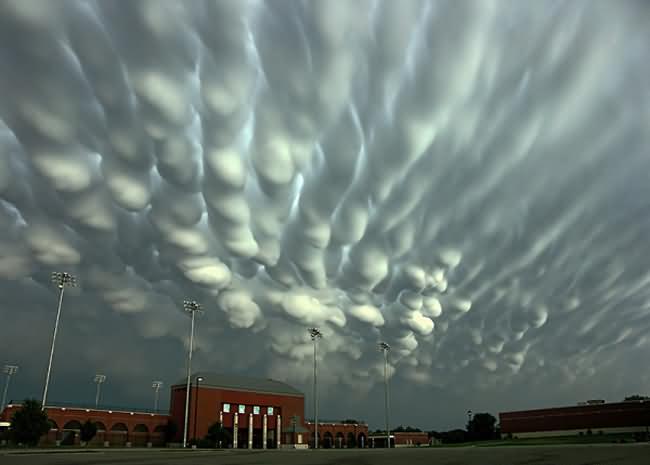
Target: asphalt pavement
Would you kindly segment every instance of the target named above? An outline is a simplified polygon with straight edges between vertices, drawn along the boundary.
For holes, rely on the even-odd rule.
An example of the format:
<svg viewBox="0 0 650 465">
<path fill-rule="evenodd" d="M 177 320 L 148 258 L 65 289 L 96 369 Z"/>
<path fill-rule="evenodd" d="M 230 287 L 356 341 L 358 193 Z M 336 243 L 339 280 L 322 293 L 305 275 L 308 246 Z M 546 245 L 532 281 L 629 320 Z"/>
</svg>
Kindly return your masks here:
<svg viewBox="0 0 650 465">
<path fill-rule="evenodd" d="M 650 465 L 650 445 L 642 444 L 627 445 L 536 446 L 439 448 L 342 450 L 325 450 L 235 451 L 127 450 L 43 451 L 24 453 L 0 451 L 0 465 L 108 465 L 112 464 L 137 465 L 179 464 L 196 465 L 365 465 Z"/>
</svg>

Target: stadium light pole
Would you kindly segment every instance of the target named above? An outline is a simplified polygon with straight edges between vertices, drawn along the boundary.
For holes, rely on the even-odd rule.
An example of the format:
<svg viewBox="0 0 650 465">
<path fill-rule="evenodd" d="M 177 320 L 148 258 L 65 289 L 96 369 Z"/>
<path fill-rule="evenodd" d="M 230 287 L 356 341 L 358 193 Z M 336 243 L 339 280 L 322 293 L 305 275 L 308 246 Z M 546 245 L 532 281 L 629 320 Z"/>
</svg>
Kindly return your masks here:
<svg viewBox="0 0 650 465">
<path fill-rule="evenodd" d="M 313 327 L 308 329 L 311 339 L 313 342 L 313 392 L 314 414 L 314 449 L 318 450 L 318 399 L 317 376 L 317 341 L 322 338 L 322 334 L 319 328 Z"/>
<path fill-rule="evenodd" d="M 162 386 L 163 386 L 163 382 L 161 381 L 155 381 L 152 383 L 152 387 L 154 390 L 154 413 L 156 413 L 158 409 L 159 397 L 159 392 Z"/>
<path fill-rule="evenodd" d="M 183 448 L 187 447 L 188 426 L 189 416 L 188 418 L 189 410 L 190 384 L 191 384 L 191 367 L 195 322 L 195 316 L 197 312 L 201 312 L 201 304 L 195 301 L 189 301 L 185 300 L 183 305 L 186 312 L 190 314 L 191 318 L 190 340 L 188 356 L 187 369 L 186 395 L 185 404 L 184 426 L 183 435 Z"/>
<path fill-rule="evenodd" d="M 100 374 L 96 374 L 93 381 L 97 385 L 96 387 L 95 408 L 97 409 L 99 405 L 99 403 L 101 392 L 101 386 L 106 380 L 106 375 Z"/>
<path fill-rule="evenodd" d="M 390 346 L 385 342 L 379 342 L 379 349 L 383 352 L 384 356 L 384 390 L 385 412 L 385 423 L 387 443 L 387 448 L 390 448 L 390 441 L 389 418 L 389 397 L 388 374 L 388 355 L 390 351 Z"/>
<path fill-rule="evenodd" d="M 45 409 L 46 405 L 53 358 L 61 311 L 65 287 L 72 287 L 76 286 L 76 280 L 74 276 L 66 272 L 53 272 L 51 276 L 52 281 L 59 289 L 59 295 L 57 311 L 51 346 L 47 371 L 45 383 L 42 400 L 42 409 Z"/>
<path fill-rule="evenodd" d="M 199 394 L 199 390 L 200 384 L 204 379 L 203 377 L 199 376 L 197 376 L 196 381 L 195 395 L 194 408 L 195 406 L 194 412 L 193 437 L 196 444 L 197 436 L 196 430 L 197 428 L 197 418 L 198 412 Z"/>
<path fill-rule="evenodd" d="M 6 404 L 6 400 L 9 387 L 12 375 L 17 373 L 19 367 L 16 365 L 5 365 L 2 372 L 6 375 L 6 379 L 4 388 L 3 392 L 2 401 L 0 405 L 0 414 L 4 409 Z"/>
</svg>

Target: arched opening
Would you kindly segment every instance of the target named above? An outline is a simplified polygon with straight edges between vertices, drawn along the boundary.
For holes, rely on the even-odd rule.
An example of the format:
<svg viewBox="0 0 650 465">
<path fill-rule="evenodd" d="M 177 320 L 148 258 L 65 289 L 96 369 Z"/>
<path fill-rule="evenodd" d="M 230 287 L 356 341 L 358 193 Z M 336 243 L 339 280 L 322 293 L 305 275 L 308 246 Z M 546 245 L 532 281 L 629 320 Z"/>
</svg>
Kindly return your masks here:
<svg viewBox="0 0 650 465">
<path fill-rule="evenodd" d="M 50 419 L 48 419 L 48 423 L 50 431 L 51 430 L 58 430 L 58 426 L 56 422 L 54 420 Z"/>
<path fill-rule="evenodd" d="M 335 442 L 335 447 L 338 448 L 343 448 L 345 441 L 343 433 L 339 432 L 336 433 Z"/>
<path fill-rule="evenodd" d="M 81 428 L 81 424 L 79 421 L 75 420 L 71 420 L 64 424 L 63 430 L 68 430 L 79 431 Z"/>
<path fill-rule="evenodd" d="M 157 425 L 153 430 L 150 440 L 154 446 L 158 447 L 164 445 L 165 441 L 165 433 L 166 425 Z"/>
<path fill-rule="evenodd" d="M 106 431 L 106 427 L 104 423 L 97 421 L 99 422 L 95 422 L 95 424 L 97 428 L 97 432 L 104 432 Z"/>
<path fill-rule="evenodd" d="M 347 435 L 346 442 L 346 447 L 348 448 L 352 448 L 356 447 L 356 440 L 355 436 L 353 432 L 349 432 Z"/>
<path fill-rule="evenodd" d="M 110 441 L 111 445 L 124 446 L 128 440 L 128 429 L 125 423 L 116 423 L 111 427 L 110 432 Z"/>
<path fill-rule="evenodd" d="M 72 420 L 65 423 L 63 427 L 63 434 L 61 440 L 61 445 L 74 445 L 78 438 L 79 432 L 81 428 L 81 423 L 76 420 Z"/>
<path fill-rule="evenodd" d="M 325 448 L 332 448 L 333 444 L 333 437 L 331 432 L 328 431 L 324 433 L 323 439 L 323 443 L 322 447 Z"/>
<path fill-rule="evenodd" d="M 123 423 L 116 423 L 111 427 L 111 431 L 114 432 L 128 432 L 128 430 L 127 426 Z"/>
<path fill-rule="evenodd" d="M 148 433 L 149 430 L 148 429 L 146 425 L 142 424 L 139 424 L 135 426 L 133 431 L 136 433 Z"/>
<path fill-rule="evenodd" d="M 322 434 L 318 433 L 318 447 L 321 448 L 323 447 L 321 435 Z M 312 438 L 311 442 L 312 442 L 311 446 L 314 447 L 315 447 L 315 443 L 316 435 L 312 434 Z"/>
<path fill-rule="evenodd" d="M 357 439 L 357 446 L 361 448 L 363 448 L 368 447 L 366 441 L 367 443 L 367 439 L 364 433 L 359 433 Z"/>
<path fill-rule="evenodd" d="M 144 446 L 149 440 L 149 430 L 147 426 L 143 424 L 137 424 L 133 430 L 133 442 L 135 446 Z"/>
</svg>

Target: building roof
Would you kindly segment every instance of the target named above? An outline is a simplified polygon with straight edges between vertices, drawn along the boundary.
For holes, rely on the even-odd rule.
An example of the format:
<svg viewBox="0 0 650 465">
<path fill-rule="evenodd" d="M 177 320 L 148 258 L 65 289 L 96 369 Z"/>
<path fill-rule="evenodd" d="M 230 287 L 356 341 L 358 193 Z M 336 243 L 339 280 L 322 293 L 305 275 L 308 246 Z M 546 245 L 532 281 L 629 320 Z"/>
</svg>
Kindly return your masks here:
<svg viewBox="0 0 650 465">
<path fill-rule="evenodd" d="M 275 394 L 298 396 L 304 396 L 304 394 L 297 389 L 283 382 L 267 378 L 259 378 L 236 375 L 205 372 L 197 372 L 192 375 L 191 379 L 194 386 L 198 377 L 204 378 L 200 383 L 201 387 L 228 389 L 237 391 L 260 392 Z M 181 387 L 186 385 L 186 378 L 173 385 L 176 387 Z"/>
</svg>

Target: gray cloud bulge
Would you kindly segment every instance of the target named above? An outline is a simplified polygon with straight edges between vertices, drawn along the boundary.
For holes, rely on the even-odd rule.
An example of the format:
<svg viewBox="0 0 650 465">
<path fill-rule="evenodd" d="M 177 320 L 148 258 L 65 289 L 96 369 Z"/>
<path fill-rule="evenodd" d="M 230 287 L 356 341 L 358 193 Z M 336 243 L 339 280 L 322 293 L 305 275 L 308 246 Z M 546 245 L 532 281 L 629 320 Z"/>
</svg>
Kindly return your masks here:
<svg viewBox="0 0 650 465">
<path fill-rule="evenodd" d="M 159 378 L 161 369 L 180 375 L 188 328 L 179 305 L 186 296 L 202 302 L 206 309 L 197 338 L 199 362 L 207 369 L 262 372 L 307 387 L 311 346 L 305 327 L 322 327 L 323 383 L 364 396 L 381 380 L 382 361 L 374 348 L 378 339 L 391 342 L 394 386 L 456 400 L 475 391 L 505 405 L 505 395 L 542 385 L 551 391 L 546 398 L 565 399 L 589 393 L 584 386 L 598 380 L 605 394 L 617 396 L 628 386 L 608 375 L 648 349 L 648 261 L 643 252 L 649 231 L 650 62 L 648 55 L 650 9 L 643 2 L 385 1 L 69 1 L 7 0 L 0 6 L 0 281 L 6 300 L 2 307 L 1 354 L 33 366 L 30 382 L 37 382 L 54 303 L 48 272 L 63 269 L 78 275 L 82 288 L 66 301 L 69 346 L 94 341 L 77 363 L 84 369 L 112 370 L 115 380 Z M 33 334 L 22 353 L 13 344 L 17 334 Z M 442 410 L 440 423 L 450 422 L 451 407 L 431 406 L 431 412 Z M 132 387 L 122 387 L 121 397 L 139 399 Z"/>
</svg>

